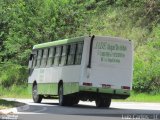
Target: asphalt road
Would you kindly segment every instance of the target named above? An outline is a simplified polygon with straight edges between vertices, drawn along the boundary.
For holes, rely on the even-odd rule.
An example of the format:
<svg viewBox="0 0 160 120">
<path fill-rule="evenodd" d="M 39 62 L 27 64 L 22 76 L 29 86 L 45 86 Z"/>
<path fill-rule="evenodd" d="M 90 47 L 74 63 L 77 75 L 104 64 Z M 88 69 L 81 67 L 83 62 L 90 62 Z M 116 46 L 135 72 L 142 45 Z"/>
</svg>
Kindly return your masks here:
<svg viewBox="0 0 160 120">
<path fill-rule="evenodd" d="M 43 100 L 41 104 L 37 104 L 35 103 L 30 99 L 13 99 L 16 101 L 23 102 L 27 104 L 27 106 L 18 110 L 18 119 L 27 120 L 129 120 L 160 120 L 160 103 L 142 103 L 122 102 L 112 102 L 112 103 L 109 109 L 101 108 L 96 108 L 94 102 L 81 102 L 77 105 L 69 107 L 65 107 L 61 106 L 58 105 L 58 100 Z"/>
</svg>

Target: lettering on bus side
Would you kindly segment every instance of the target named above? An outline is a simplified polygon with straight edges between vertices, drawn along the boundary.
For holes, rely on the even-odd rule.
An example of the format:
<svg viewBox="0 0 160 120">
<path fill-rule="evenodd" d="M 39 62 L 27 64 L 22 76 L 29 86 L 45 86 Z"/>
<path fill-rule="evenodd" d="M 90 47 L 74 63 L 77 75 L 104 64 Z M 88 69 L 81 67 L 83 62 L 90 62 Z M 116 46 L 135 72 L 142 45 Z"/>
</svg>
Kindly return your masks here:
<svg viewBox="0 0 160 120">
<path fill-rule="evenodd" d="M 96 54 L 100 57 L 100 61 L 102 62 L 111 63 L 120 63 L 121 61 L 121 59 L 125 58 L 125 53 L 127 50 L 127 46 L 125 44 L 121 44 L 106 42 L 99 42 L 99 41 L 95 44 L 94 49 L 96 49 L 97 53 Z"/>
</svg>

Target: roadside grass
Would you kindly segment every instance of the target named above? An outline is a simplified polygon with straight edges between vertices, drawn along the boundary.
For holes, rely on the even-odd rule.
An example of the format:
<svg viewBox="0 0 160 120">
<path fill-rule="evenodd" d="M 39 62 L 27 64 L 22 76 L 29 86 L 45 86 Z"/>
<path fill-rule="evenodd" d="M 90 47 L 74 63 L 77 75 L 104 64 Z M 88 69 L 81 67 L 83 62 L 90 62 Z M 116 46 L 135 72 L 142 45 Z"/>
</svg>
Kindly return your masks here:
<svg viewBox="0 0 160 120">
<path fill-rule="evenodd" d="M 0 98 L 31 98 L 31 94 L 29 94 L 28 89 L 28 87 L 24 86 L 13 86 L 10 88 L 5 88 L 1 86 L 0 87 L 0 92 L 1 90 L 0 94 Z"/>
<path fill-rule="evenodd" d="M 23 103 L 21 103 L 13 101 L 9 101 L 2 99 L 0 99 L 0 110 L 3 109 L 11 108 L 21 106 L 25 104 Z"/>
<path fill-rule="evenodd" d="M 14 107 L 14 102 L 12 101 L 8 101 L 1 99 L 0 100 L 0 110 L 3 109 Z"/>
<path fill-rule="evenodd" d="M 6 88 L 4 88 L 0 86 L 0 98 L 27 98 L 31 99 L 32 98 L 31 93 L 28 92 L 28 87 L 26 86 L 14 86 L 8 89 Z M 113 101 L 120 102 L 153 102 L 160 103 L 160 93 L 155 95 L 148 94 L 142 93 L 131 92 L 131 96 L 128 98 L 124 100 L 118 100 L 114 99 Z"/>
<path fill-rule="evenodd" d="M 160 103 L 160 94 L 150 95 L 151 94 L 139 93 L 132 92 L 130 97 L 124 100 L 114 100 L 112 101 L 123 102 L 149 102 Z"/>
</svg>

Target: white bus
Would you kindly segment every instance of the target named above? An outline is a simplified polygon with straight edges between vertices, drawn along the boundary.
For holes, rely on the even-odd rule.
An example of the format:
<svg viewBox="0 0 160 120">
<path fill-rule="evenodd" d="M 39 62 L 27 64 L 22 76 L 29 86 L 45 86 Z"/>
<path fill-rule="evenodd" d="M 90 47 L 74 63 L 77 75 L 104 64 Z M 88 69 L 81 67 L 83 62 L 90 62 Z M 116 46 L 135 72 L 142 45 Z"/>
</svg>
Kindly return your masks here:
<svg viewBox="0 0 160 120">
<path fill-rule="evenodd" d="M 132 88 L 133 61 L 133 50 L 132 41 L 124 39 L 115 37 L 98 36 L 94 36 L 88 37 L 87 36 L 61 40 L 39 44 L 34 46 L 29 62 L 29 72 L 28 85 L 33 97 L 33 101 L 36 103 L 40 103 L 43 98 L 51 98 L 55 96 L 59 96 L 59 105 L 64 106 L 70 106 L 76 104 L 78 104 L 79 100 L 86 101 L 95 101 L 97 107 L 109 107 L 112 99 L 124 99 L 130 96 L 130 92 Z"/>
</svg>

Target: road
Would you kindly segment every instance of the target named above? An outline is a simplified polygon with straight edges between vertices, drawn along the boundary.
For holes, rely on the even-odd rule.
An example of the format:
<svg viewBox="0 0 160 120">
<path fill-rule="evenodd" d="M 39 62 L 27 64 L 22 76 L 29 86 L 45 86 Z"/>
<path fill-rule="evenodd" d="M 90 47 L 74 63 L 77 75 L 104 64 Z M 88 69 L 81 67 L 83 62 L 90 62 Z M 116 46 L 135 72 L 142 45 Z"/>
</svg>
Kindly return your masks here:
<svg viewBox="0 0 160 120">
<path fill-rule="evenodd" d="M 16 101 L 23 102 L 27 104 L 27 106 L 22 109 L 18 109 L 18 118 L 24 120 L 33 120 L 31 119 L 38 120 L 86 120 L 124 120 L 128 119 L 133 120 L 160 120 L 160 103 L 143 103 L 125 102 L 112 102 L 112 103 L 109 109 L 101 108 L 96 108 L 94 102 L 81 102 L 77 105 L 71 107 L 67 107 L 59 106 L 58 104 L 58 100 L 43 100 L 41 104 L 39 104 L 33 103 L 31 99 L 13 99 Z"/>
</svg>

